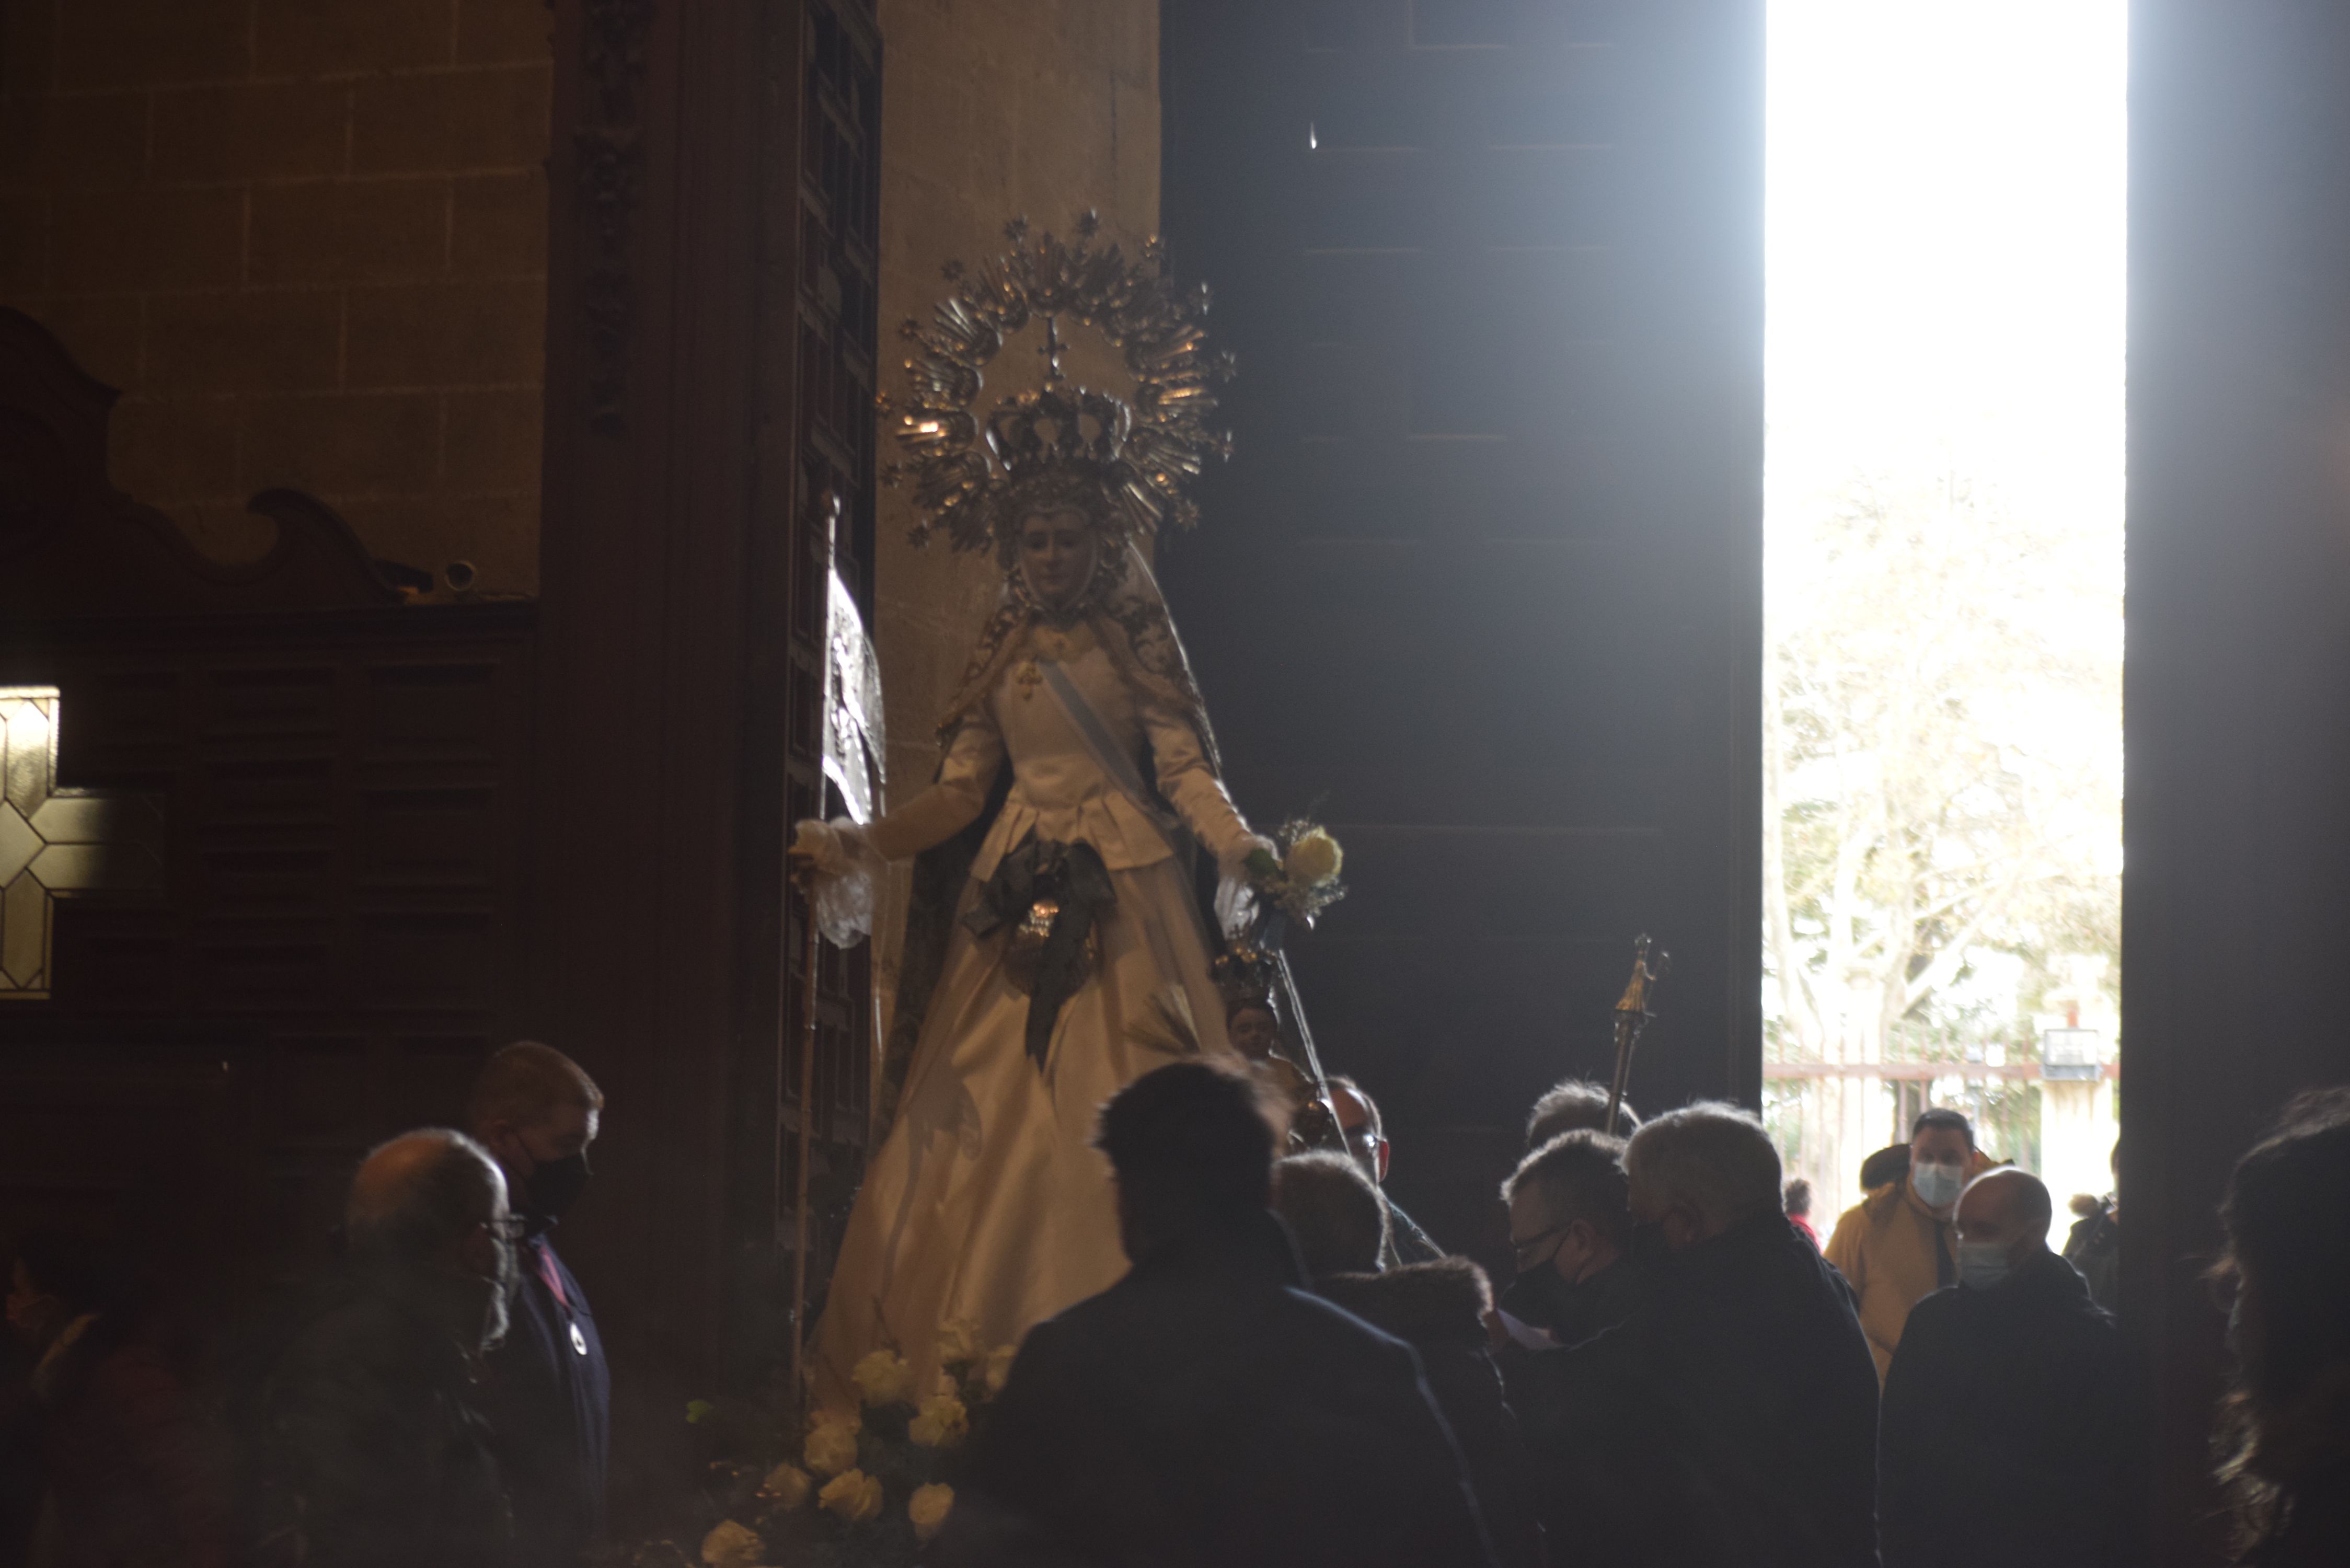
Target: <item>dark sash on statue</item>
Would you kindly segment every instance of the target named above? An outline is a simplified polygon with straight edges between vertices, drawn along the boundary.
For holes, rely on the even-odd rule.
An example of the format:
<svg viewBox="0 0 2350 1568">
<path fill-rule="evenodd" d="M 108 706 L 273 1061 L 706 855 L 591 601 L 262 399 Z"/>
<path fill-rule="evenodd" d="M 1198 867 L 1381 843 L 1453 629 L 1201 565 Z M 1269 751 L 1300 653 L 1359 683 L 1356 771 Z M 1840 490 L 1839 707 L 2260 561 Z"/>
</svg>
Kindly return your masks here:
<svg viewBox="0 0 2350 1568">
<path fill-rule="evenodd" d="M 1098 852 L 1088 843 L 1066 844 L 1030 836 L 1003 858 L 962 919 L 981 939 L 1008 929 L 1004 960 L 1007 977 L 1030 994 L 1024 1035 L 1025 1049 L 1039 1071 L 1045 1071 L 1054 1029 L 1063 1007 L 1089 976 L 1095 949 L 1094 931 L 1100 914 L 1115 904 L 1115 892 Z"/>
</svg>

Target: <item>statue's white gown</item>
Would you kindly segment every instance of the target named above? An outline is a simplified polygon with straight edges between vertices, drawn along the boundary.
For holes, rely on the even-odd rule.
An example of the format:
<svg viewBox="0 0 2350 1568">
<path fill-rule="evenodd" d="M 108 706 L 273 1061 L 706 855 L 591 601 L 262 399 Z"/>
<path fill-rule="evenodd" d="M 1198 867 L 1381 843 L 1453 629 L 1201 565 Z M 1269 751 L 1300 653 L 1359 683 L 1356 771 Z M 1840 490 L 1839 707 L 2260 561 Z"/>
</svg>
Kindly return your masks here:
<svg viewBox="0 0 2350 1568">
<path fill-rule="evenodd" d="M 951 739 L 938 782 L 867 832 L 880 856 L 901 859 L 943 841 L 975 820 L 1007 755 L 1014 781 L 965 884 L 943 970 L 913 1053 L 895 1123 L 865 1173 L 816 1336 L 816 1395 L 827 1405 L 853 1401 L 847 1374 L 867 1352 L 889 1345 L 915 1364 L 917 1390 L 933 1386 L 938 1327 L 951 1318 L 974 1321 L 986 1345 L 1014 1344 L 1032 1324 L 1111 1284 L 1125 1271 L 1107 1166 L 1090 1143 L 1098 1106 L 1129 1080 L 1171 1059 L 1168 1046 L 1139 1043 L 1131 1031 L 1165 1039 L 1155 994 L 1180 990 L 1203 1050 L 1229 1050 L 1191 872 L 1157 826 L 1102 770 L 1061 701 L 1018 659 Z M 1028 1002 L 1002 974 L 1004 933 L 975 939 L 958 918 L 1002 858 L 1033 832 L 1039 839 L 1089 843 L 1102 857 L 1117 901 L 1098 925 L 1100 961 L 1061 1012 L 1043 1072 L 1024 1047 Z M 1039 631 L 1035 656 L 1053 655 L 1139 770 L 1147 740 L 1158 787 L 1203 848 L 1230 868 L 1256 843 L 1226 794 L 1190 721 L 1131 690 L 1083 622 L 1065 632 Z"/>
</svg>

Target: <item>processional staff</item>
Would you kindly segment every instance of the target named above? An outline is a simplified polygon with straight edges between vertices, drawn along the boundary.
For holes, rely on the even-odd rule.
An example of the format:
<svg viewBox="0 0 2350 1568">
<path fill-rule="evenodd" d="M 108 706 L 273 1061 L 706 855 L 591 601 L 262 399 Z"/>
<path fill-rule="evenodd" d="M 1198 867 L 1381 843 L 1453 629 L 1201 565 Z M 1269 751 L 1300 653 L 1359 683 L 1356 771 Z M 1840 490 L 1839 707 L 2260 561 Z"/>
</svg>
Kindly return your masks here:
<svg viewBox="0 0 2350 1568">
<path fill-rule="evenodd" d="M 1627 1087 L 1631 1061 L 1639 1038 L 1655 1015 L 1650 1007 L 1657 986 L 1670 973 L 1670 952 L 1660 952 L 1653 969 L 1648 961 L 1652 940 L 1645 932 L 1636 939 L 1636 958 L 1626 990 L 1614 1009 L 1615 1066 L 1603 1127 L 1612 1137 Z"/>
</svg>

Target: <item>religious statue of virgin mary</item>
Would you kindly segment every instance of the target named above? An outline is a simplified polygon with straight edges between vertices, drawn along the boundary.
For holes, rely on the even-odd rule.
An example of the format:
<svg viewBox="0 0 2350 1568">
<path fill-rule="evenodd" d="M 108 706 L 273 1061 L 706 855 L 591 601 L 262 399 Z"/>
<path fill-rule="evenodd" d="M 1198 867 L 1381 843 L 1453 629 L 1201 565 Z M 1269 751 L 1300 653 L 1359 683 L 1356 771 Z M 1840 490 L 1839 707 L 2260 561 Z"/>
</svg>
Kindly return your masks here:
<svg viewBox="0 0 2350 1568">
<path fill-rule="evenodd" d="M 866 1170 L 816 1334 L 815 1395 L 826 1404 L 850 1401 L 849 1373 L 873 1349 L 893 1348 L 913 1363 L 916 1388 L 932 1386 L 942 1324 L 969 1325 L 983 1346 L 1014 1343 L 1032 1324 L 1111 1284 L 1125 1268 L 1107 1167 L 1090 1143 L 1098 1106 L 1129 1080 L 1183 1054 L 1230 1050 L 1211 960 L 1218 940 L 1201 895 L 1210 871 L 1237 882 L 1253 851 L 1270 851 L 1225 794 L 1209 718 L 1140 545 L 1162 524 L 1197 521 L 1181 486 L 1230 441 L 1207 423 L 1225 366 L 1203 351 L 1204 295 L 1177 296 L 1152 245 L 1136 264 L 1094 243 L 1090 213 L 1068 244 L 1011 224 L 1012 251 L 968 275 L 957 265 L 930 326 L 909 322 L 910 391 L 895 410 L 896 435 L 910 456 L 889 476 L 913 483 L 921 540 L 937 531 L 1002 572 L 1002 591 L 939 726 L 942 755 L 933 784 L 868 826 L 802 823 L 796 853 L 812 867 L 819 912 L 835 936 L 870 914 L 872 881 L 884 862 L 917 858 L 888 1079 L 904 1068 L 893 1124 Z M 1045 381 L 974 415 L 983 366 L 1033 317 L 1045 325 Z M 1120 353 L 1136 384 L 1128 400 L 1070 384 L 1062 371 L 1064 321 L 1093 328 Z"/>
</svg>

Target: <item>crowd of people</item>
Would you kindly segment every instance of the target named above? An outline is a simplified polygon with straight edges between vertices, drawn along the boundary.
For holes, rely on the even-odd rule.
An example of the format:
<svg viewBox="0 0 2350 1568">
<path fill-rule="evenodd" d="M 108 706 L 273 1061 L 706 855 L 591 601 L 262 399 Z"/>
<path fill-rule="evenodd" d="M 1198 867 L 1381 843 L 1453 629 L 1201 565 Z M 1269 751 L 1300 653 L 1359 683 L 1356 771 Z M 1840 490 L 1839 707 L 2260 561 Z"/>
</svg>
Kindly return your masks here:
<svg viewBox="0 0 2350 1568">
<path fill-rule="evenodd" d="M 359 1165 L 348 1188 L 333 1269 L 280 1293 L 225 1346 L 201 1382 L 139 1272 L 94 1237 L 43 1230 L 18 1241 L 6 1315 L 28 1369 L 0 1412 L 0 1562 L 62 1568 L 581 1568 L 602 1545 L 609 1400 L 608 1369 L 587 1296 L 551 1243 L 556 1225 L 586 1187 L 604 1098 L 589 1076 L 560 1051 L 525 1041 L 495 1052 L 479 1074 L 469 1105 L 470 1130 L 421 1128 L 382 1143 Z"/>
<path fill-rule="evenodd" d="M 1384 1127 L 1357 1085 L 1345 1150 L 1283 1154 L 1263 1083 L 1197 1062 L 1159 1069 L 1112 1099 L 1100 1122 L 1132 1269 L 1121 1283 L 1037 1327 L 1022 1350 L 938 1551 L 950 1568 L 1041 1563 L 1944 1565 L 2092 1568 L 2147 1561 L 2144 1386 L 2106 1304 L 2117 1208 L 2110 1198 L 2085 1206 L 2064 1256 L 2049 1246 L 2056 1206 L 2035 1176 L 1985 1157 L 1964 1115 L 1929 1109 L 1821 1247 L 1805 1184 L 1789 1184 L 1760 1119 L 1734 1106 L 1699 1102 L 1643 1122 L 1591 1084 L 1563 1084 L 1534 1108 L 1524 1158 L 1503 1188 L 1516 1272 L 1497 1301 L 1482 1269 L 1461 1257 L 1398 1262 Z M 2239 1167 L 2225 1210 L 2231 1336 L 2242 1370 L 2226 1432 L 2248 1564 L 2350 1562 L 2350 1340 L 2343 1312 L 2350 1245 L 2338 1227 L 2314 1241 L 2295 1203 L 2334 1214 L 2350 1196 L 2350 1090 L 2304 1096 Z"/>
<path fill-rule="evenodd" d="M 931 1557 L 949 1568 L 1021 1564 L 1843 1565 L 2092 1568 L 2146 1560 L 2142 1381 L 2085 1270 L 2110 1257 L 2116 1219 L 2110 1199 L 2081 1214 L 2064 1257 L 2049 1247 L 2057 1208 L 2036 1177 L 1984 1157 L 1963 1115 L 1927 1110 L 1887 1179 L 1840 1217 L 1823 1249 L 1759 1119 L 1706 1101 L 1642 1120 L 1591 1084 L 1562 1084 L 1534 1107 L 1524 1157 L 1502 1189 L 1515 1272 L 1498 1295 L 1477 1263 L 1437 1251 L 1382 1191 L 1390 1149 L 1378 1108 L 1358 1084 L 1334 1085 L 1341 1147 L 1287 1152 L 1285 1108 L 1260 1076 L 1203 1057 L 1144 1074 L 1103 1106 L 1096 1142 L 1112 1174 L 1127 1274 L 1026 1335 Z M 353 1174 L 332 1273 L 281 1302 L 217 1397 L 198 1397 L 131 1277 L 89 1238 L 43 1231 L 17 1244 L 7 1302 L 23 1386 L 0 1412 L 0 1504 L 16 1560 L 78 1568 L 222 1564 L 582 1568 L 601 1547 L 609 1384 L 592 1311 L 551 1236 L 585 1186 L 604 1100 L 587 1073 L 549 1046 L 521 1042 L 494 1054 L 473 1089 L 468 1130 L 420 1128 L 373 1149 Z M 2307 1219 L 2350 1209 L 2350 1089 L 2304 1095 L 2239 1165 L 2224 1209 L 2230 1339 L 2241 1372 L 2223 1414 L 2224 1476 L 2240 1498 L 2244 1562 L 2276 1568 L 2350 1560 L 2350 1240 Z"/>
</svg>

